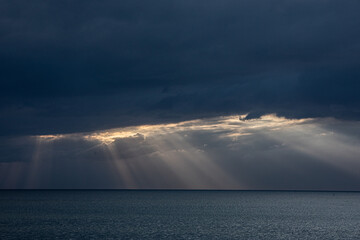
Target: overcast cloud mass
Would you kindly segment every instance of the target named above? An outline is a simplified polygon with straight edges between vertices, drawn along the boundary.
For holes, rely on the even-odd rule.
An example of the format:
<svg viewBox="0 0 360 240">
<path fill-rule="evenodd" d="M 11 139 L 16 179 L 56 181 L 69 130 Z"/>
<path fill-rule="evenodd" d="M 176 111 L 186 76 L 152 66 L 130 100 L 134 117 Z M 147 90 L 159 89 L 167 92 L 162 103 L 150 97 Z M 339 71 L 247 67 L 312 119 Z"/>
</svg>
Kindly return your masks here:
<svg viewBox="0 0 360 240">
<path fill-rule="evenodd" d="M 360 190 L 359 156 L 360 110 L 360 1 L 311 0 L 185 1 L 94 1 L 20 1 L 0 0 L 0 188 L 206 188 L 237 189 L 311 189 Z"/>
</svg>

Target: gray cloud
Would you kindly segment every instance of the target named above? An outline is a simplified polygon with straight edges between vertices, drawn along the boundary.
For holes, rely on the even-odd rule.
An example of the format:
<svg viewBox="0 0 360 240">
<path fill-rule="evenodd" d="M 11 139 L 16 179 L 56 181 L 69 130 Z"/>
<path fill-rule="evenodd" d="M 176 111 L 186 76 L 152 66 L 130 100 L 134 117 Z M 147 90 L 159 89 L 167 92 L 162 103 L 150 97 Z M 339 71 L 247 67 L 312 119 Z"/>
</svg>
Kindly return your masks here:
<svg viewBox="0 0 360 240">
<path fill-rule="evenodd" d="M 357 93 L 359 78 L 360 35 L 357 30 L 360 24 L 358 1 L 274 1 L 270 4 L 265 0 L 251 1 L 159 1 L 155 4 L 141 1 L 77 1 L 64 1 L 60 3 L 40 1 L 1 1 L 0 20 L 0 75 L 1 81 L 0 94 L 0 135 L 15 135 L 78 132 L 147 123 L 168 122 L 235 113 L 251 112 L 250 117 L 273 112 L 290 117 L 300 117 L 329 116 L 347 119 L 359 119 L 359 98 Z"/>
<path fill-rule="evenodd" d="M 360 73 L 360 33 L 359 0 L 341 1 L 330 0 L 312 1 L 263 0 L 225 1 L 159 1 L 155 2 L 136 1 L 66 1 L 56 2 L 40 1 L 0 1 L 0 187 L 79 188 L 124 188 L 128 187 L 161 188 L 185 188 L 318 189 L 359 189 L 358 161 L 360 98 L 358 93 Z M 260 117 L 271 112 L 296 121 L 283 129 L 262 125 Z M 218 117 L 248 113 L 246 120 L 230 124 L 221 122 L 224 118 Z M 156 133 L 139 127 L 149 124 L 160 132 Z M 114 128 L 120 128 L 122 137 L 111 135 Z M 251 123 L 261 124 L 257 127 L 250 128 Z M 300 122 L 305 118 L 315 118 L 310 121 Z M 182 121 L 198 119 L 189 123 Z M 177 128 L 170 127 L 173 122 Z"/>
</svg>

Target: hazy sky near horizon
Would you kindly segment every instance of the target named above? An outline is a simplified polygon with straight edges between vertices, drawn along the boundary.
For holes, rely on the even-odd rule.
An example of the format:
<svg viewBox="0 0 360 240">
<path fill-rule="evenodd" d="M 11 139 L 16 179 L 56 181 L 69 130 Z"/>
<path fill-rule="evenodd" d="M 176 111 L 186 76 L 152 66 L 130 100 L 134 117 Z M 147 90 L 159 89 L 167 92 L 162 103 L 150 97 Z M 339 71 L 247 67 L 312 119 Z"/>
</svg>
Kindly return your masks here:
<svg viewBox="0 0 360 240">
<path fill-rule="evenodd" d="M 327 0 L 312 1 L 308 0 L 250 0 L 140 1 L 136 0 L 120 1 L 42 1 L 0 0 L 0 188 L 150 188 L 267 189 L 360 190 L 359 154 L 360 130 L 360 2 L 356 0 L 343 1 Z"/>
</svg>

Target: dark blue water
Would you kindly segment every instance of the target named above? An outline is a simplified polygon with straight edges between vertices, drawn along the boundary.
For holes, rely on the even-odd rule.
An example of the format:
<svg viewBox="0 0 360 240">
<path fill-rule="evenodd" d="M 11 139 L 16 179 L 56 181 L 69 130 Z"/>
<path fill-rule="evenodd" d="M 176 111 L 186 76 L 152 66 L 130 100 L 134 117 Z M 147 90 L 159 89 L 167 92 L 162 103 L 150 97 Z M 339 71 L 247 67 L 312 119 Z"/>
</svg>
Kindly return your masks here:
<svg viewBox="0 0 360 240">
<path fill-rule="evenodd" d="M 360 239 L 360 193 L 302 192 L 252 192 L 230 191 L 0 191 L 0 239 L 154 239 Z"/>
</svg>

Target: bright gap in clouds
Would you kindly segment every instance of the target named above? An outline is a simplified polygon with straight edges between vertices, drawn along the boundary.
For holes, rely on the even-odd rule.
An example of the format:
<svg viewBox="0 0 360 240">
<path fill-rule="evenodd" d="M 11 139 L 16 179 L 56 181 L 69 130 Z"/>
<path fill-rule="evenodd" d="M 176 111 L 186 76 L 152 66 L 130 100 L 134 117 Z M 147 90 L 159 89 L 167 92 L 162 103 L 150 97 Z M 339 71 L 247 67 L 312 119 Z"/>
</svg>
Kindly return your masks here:
<svg viewBox="0 0 360 240">
<path fill-rule="evenodd" d="M 249 130 L 262 128 L 270 130 L 270 129 L 275 130 L 279 127 L 284 127 L 296 124 L 299 124 L 313 120 L 311 119 L 287 119 L 283 117 L 278 117 L 272 113 L 268 115 L 265 115 L 258 119 L 245 120 L 247 115 L 240 115 L 202 119 L 167 124 L 145 125 L 121 128 L 110 129 L 108 130 L 82 134 L 50 135 L 44 135 L 34 136 L 37 138 L 49 141 L 65 138 L 82 138 L 90 141 L 94 140 L 104 144 L 110 144 L 119 139 L 134 137 L 138 135 L 141 135 L 145 137 L 152 137 L 160 135 L 186 132 L 191 131 L 207 131 L 215 133 L 219 133 L 224 137 L 231 137 L 252 134 Z"/>
<path fill-rule="evenodd" d="M 27 144 L 31 143 L 35 146 L 28 161 L 9 161 L 1 163 L 1 187 L 6 188 L 18 187 L 23 188 L 127 188 L 164 189 L 168 188 L 181 189 L 277 189 L 360 190 L 360 174 L 359 147 L 360 139 L 359 122 L 344 123 L 333 119 L 289 119 L 271 114 L 255 119 L 245 119 L 246 115 L 228 116 L 165 124 L 135 126 L 85 133 L 34 136 L 27 139 Z"/>
</svg>

